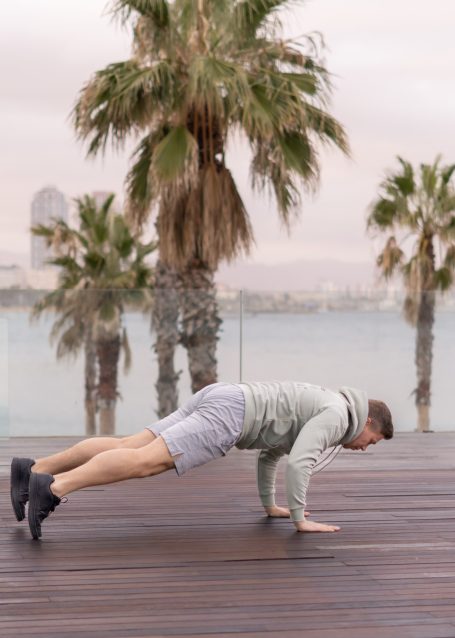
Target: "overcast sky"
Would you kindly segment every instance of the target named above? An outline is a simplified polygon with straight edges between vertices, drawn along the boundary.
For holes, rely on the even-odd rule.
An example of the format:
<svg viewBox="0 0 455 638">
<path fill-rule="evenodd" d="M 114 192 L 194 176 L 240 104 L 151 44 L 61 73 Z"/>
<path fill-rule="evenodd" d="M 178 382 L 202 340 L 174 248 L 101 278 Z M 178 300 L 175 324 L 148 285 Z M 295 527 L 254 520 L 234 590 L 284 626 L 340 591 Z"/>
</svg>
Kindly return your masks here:
<svg viewBox="0 0 455 638">
<path fill-rule="evenodd" d="M 447 163 L 455 161 L 455 47 L 454 43 L 455 11 L 453 0 L 434 0 L 430 3 L 411 0 L 311 0 L 297 3 L 287 27 L 288 35 L 320 30 L 327 44 L 326 64 L 335 77 L 331 111 L 346 126 L 352 149 L 352 160 L 334 151 L 322 154 L 322 184 L 316 197 L 304 196 L 300 221 L 293 226 L 291 237 L 279 226 L 273 204 L 252 195 L 248 183 L 248 155 L 240 144 L 232 148 L 227 157 L 244 197 L 254 225 L 258 245 L 250 258 L 256 262 L 277 263 L 303 258 L 317 259 L 334 258 L 351 261 L 372 260 L 373 243 L 365 237 L 365 213 L 386 167 L 393 167 L 397 153 L 414 162 L 431 162 L 437 153 L 442 153 Z M 127 154 L 86 161 L 84 147 L 76 141 L 67 117 L 81 87 L 94 70 L 129 56 L 130 37 L 105 15 L 106 0 L 18 0 L 0 3 L 1 82 L 0 155 L 1 205 L 0 214 L 0 251 L 27 252 L 29 245 L 30 203 L 34 193 L 45 185 L 54 184 L 70 198 L 94 190 L 112 190 L 120 193 L 128 164 Z"/>
</svg>

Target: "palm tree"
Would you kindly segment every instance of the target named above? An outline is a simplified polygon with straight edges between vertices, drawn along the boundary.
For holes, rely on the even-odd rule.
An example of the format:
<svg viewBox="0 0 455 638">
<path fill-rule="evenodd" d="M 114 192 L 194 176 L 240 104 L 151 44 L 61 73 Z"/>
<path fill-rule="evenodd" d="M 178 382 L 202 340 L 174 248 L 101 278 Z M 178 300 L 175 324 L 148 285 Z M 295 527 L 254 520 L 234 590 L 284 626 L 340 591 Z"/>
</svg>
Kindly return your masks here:
<svg viewBox="0 0 455 638">
<path fill-rule="evenodd" d="M 35 307 L 33 313 L 35 317 L 48 310 L 56 312 L 58 317 L 51 331 L 51 341 L 58 340 L 57 357 L 77 355 L 83 347 L 85 354 L 85 386 L 86 430 L 89 435 L 95 432 L 95 413 L 99 409 L 101 435 L 115 433 L 115 408 L 118 395 L 118 361 L 123 350 L 125 371 L 130 368 L 131 354 L 126 330 L 121 319 L 126 308 L 131 308 L 150 311 L 151 297 L 151 271 L 144 261 L 145 257 L 157 247 L 155 243 L 141 244 L 131 232 L 123 216 L 112 211 L 113 196 L 108 197 L 98 210 L 95 201 L 89 196 L 77 200 L 79 219 L 79 230 L 71 229 L 63 220 L 55 220 L 48 226 L 41 225 L 33 228 L 32 233 L 45 237 L 57 256 L 49 262 L 60 267 L 59 288 L 45 296 Z"/>
<path fill-rule="evenodd" d="M 433 164 L 421 164 L 417 173 L 410 163 L 399 157 L 400 169 L 388 175 L 381 184 L 379 196 L 372 205 L 368 220 L 368 227 L 381 233 L 390 234 L 383 250 L 376 261 L 386 280 L 396 273 L 403 275 L 406 291 L 404 310 L 405 318 L 416 327 L 416 343 L 415 360 L 417 372 L 417 386 L 414 392 L 418 416 L 418 431 L 428 431 L 430 426 L 431 384 L 433 331 L 436 290 L 445 291 L 452 286 L 455 269 L 455 190 L 451 179 L 455 169 L 455 165 L 441 166 L 441 158 L 437 157 Z M 396 235 L 401 231 L 406 231 L 405 241 L 412 237 L 415 241 L 409 255 Z"/>
<path fill-rule="evenodd" d="M 275 197 L 281 219 L 289 226 L 293 212 L 298 212 L 300 187 L 315 188 L 319 176 L 318 144 L 328 143 L 348 152 L 344 129 L 326 110 L 330 89 L 328 73 L 320 60 L 320 44 L 308 36 L 299 42 L 282 39 L 278 11 L 292 4 L 289 0 L 115 0 L 111 3 L 112 9 L 125 23 L 133 21 L 133 58 L 98 70 L 83 88 L 74 110 L 74 126 L 80 138 L 89 142 L 88 154 L 102 153 L 110 141 L 116 149 L 122 148 L 128 136 L 142 136 L 133 155 L 131 168 L 126 180 L 129 215 L 139 227 L 155 212 L 159 247 L 156 288 L 161 291 L 176 290 L 176 294 L 156 297 L 154 324 L 157 330 L 157 348 L 160 370 L 157 387 L 170 386 L 166 401 L 160 395 L 159 410 L 160 416 L 176 408 L 177 392 L 173 355 L 178 336 L 174 325 L 179 303 L 182 320 L 182 342 L 188 352 L 193 392 L 216 379 L 216 342 L 220 323 L 214 291 L 214 274 L 221 260 L 231 260 L 252 247 L 253 234 L 247 212 L 226 162 L 226 151 L 234 135 L 241 133 L 251 149 L 251 175 L 253 188 L 268 188 Z M 162 307 L 171 302 L 169 313 Z M 169 325 L 161 320 L 168 314 Z"/>
</svg>

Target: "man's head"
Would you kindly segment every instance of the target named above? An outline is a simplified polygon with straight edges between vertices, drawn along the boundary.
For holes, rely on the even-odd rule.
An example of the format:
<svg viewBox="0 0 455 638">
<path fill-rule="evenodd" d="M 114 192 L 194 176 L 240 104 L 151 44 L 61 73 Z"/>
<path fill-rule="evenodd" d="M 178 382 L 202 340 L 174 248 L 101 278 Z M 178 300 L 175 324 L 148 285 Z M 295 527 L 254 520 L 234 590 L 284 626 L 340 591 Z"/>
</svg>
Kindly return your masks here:
<svg viewBox="0 0 455 638">
<path fill-rule="evenodd" d="M 369 408 L 368 417 L 363 430 L 354 440 L 347 444 L 343 445 L 344 448 L 358 450 L 365 450 L 371 444 L 375 444 L 381 440 L 385 439 L 387 440 L 393 438 L 393 426 L 391 414 L 389 409 L 383 401 L 373 400 L 369 400 Z"/>
</svg>

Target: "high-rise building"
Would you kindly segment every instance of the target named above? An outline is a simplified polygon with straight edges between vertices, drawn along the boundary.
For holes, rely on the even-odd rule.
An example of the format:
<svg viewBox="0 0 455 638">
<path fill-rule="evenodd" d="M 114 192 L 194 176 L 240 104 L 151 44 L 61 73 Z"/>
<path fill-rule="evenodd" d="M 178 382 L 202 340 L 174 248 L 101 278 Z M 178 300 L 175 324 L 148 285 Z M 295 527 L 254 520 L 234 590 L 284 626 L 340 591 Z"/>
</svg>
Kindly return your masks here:
<svg viewBox="0 0 455 638">
<path fill-rule="evenodd" d="M 49 224 L 52 219 L 59 218 L 68 223 L 68 207 L 65 196 L 53 186 L 47 186 L 37 192 L 33 198 L 31 206 L 31 220 L 32 226 L 40 224 Z M 45 262 L 53 257 L 52 253 L 47 247 L 44 238 L 39 237 L 32 235 L 31 240 L 31 263 L 32 269 L 41 270 L 49 267 Z"/>
</svg>

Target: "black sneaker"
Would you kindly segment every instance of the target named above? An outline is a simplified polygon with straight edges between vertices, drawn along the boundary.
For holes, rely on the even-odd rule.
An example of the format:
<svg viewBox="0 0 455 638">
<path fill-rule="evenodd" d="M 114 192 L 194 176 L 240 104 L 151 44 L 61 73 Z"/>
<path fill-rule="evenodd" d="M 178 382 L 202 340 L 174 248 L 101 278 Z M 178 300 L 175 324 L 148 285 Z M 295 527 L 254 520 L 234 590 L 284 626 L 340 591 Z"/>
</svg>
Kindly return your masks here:
<svg viewBox="0 0 455 638">
<path fill-rule="evenodd" d="M 50 488 L 55 479 L 52 475 L 44 473 L 31 473 L 29 487 L 29 498 L 28 519 L 30 530 L 32 537 L 36 540 L 41 537 L 41 523 L 50 513 L 54 511 L 56 506 L 60 504 L 61 499 L 53 494 Z"/>
<path fill-rule="evenodd" d="M 35 462 L 33 459 L 25 458 L 18 458 L 14 457 L 11 464 L 10 485 L 11 502 L 17 520 L 22 521 L 25 517 L 25 506 L 29 498 L 29 481 L 31 472 L 31 468 Z"/>
</svg>

